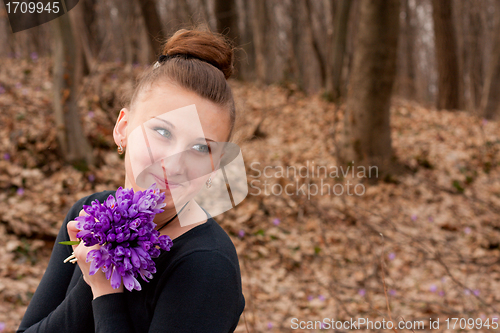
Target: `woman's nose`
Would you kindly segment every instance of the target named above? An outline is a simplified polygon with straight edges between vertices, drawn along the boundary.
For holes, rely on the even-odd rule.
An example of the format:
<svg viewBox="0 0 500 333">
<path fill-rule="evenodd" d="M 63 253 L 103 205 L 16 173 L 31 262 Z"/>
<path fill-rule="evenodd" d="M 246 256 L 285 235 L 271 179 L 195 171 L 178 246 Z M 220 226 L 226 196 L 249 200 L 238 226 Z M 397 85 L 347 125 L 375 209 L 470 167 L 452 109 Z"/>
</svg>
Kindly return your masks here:
<svg viewBox="0 0 500 333">
<path fill-rule="evenodd" d="M 176 175 L 181 174 L 184 168 L 184 159 L 185 151 L 180 149 L 172 149 L 174 150 L 169 149 L 169 151 L 167 155 L 161 159 L 161 165 L 163 169 L 164 173 L 167 177 Z"/>
</svg>

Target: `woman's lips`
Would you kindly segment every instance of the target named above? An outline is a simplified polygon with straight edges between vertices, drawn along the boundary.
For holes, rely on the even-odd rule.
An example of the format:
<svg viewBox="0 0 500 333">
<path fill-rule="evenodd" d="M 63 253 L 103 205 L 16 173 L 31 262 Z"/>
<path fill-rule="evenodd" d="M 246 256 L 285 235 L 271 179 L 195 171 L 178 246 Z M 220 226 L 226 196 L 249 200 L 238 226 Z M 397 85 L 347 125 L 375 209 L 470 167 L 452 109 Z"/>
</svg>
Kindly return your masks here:
<svg viewBox="0 0 500 333">
<path fill-rule="evenodd" d="M 173 182 L 169 182 L 169 181 L 159 177 L 153 174 L 151 174 L 157 182 L 157 185 L 162 185 L 166 186 L 166 188 L 174 189 L 175 188 L 182 186 L 181 184 Z"/>
</svg>

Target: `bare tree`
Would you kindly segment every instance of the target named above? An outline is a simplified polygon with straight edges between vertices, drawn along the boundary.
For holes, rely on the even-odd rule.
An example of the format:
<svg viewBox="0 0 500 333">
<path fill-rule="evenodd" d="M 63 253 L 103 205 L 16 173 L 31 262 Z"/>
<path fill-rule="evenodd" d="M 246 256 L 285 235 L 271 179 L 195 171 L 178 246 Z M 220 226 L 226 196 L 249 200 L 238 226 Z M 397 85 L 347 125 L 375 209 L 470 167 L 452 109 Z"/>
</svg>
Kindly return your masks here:
<svg viewBox="0 0 500 333">
<path fill-rule="evenodd" d="M 403 87 L 405 95 L 408 99 L 415 99 L 416 95 L 416 88 L 415 83 L 416 77 L 415 68 L 416 64 L 415 59 L 415 46 L 414 48 L 416 36 L 412 8 L 410 7 L 409 0 L 403 0 L 404 11 L 405 15 L 404 20 L 404 28 L 403 30 L 404 36 L 403 55 L 405 61 L 404 74 L 404 82 Z"/>
<path fill-rule="evenodd" d="M 161 52 L 161 46 L 165 39 L 159 14 L 158 14 L 155 0 L 138 0 L 150 40 L 152 52 L 151 53 L 151 61 L 154 61 Z"/>
<path fill-rule="evenodd" d="M 390 107 L 391 95 L 396 73 L 397 50 L 399 22 L 399 0 L 380 1 L 362 0 L 360 4 L 360 12 L 359 29 L 357 33 L 357 44 L 348 92 L 344 120 L 344 135 L 338 153 L 341 162 L 346 163 L 353 161 L 359 165 L 377 166 L 383 174 L 391 168 L 393 154 L 391 145 L 390 126 Z"/>
<path fill-rule="evenodd" d="M 493 46 L 490 58 L 489 69 L 486 76 L 481 105 L 483 116 L 488 119 L 499 119 L 500 95 L 500 18 L 496 17 L 495 27 L 493 36 Z M 495 12 L 500 10 L 500 2 L 496 0 Z"/>
<path fill-rule="evenodd" d="M 301 89 L 308 92 L 317 92 L 321 87 L 321 54 L 319 50 L 314 48 L 314 41 L 312 29 L 308 15 L 307 2 L 300 0 L 292 0 L 292 45 L 294 56 L 294 70 L 296 74 L 296 78 Z"/>
<path fill-rule="evenodd" d="M 255 0 L 250 2 L 250 6 L 252 14 L 251 19 L 253 41 L 255 52 L 255 68 L 257 81 L 262 83 L 266 82 L 267 77 L 266 74 L 267 68 L 265 50 L 265 34 L 264 27 L 266 27 L 269 20 L 266 5 L 265 0 Z"/>
<path fill-rule="evenodd" d="M 218 32 L 226 35 L 232 42 L 235 45 L 239 44 L 240 40 L 239 35 L 239 31 L 237 23 L 238 16 L 237 15 L 236 4 L 235 0 L 215 0 L 215 14 L 217 21 L 217 30 Z M 235 77 L 241 78 L 241 64 L 238 60 L 235 63 Z M 240 58 L 241 54 L 238 49 L 235 53 L 235 58 Z"/>
<path fill-rule="evenodd" d="M 330 65 L 330 74 L 327 81 L 326 90 L 330 93 L 333 100 L 337 100 L 341 97 L 342 73 L 344 65 L 348 26 L 348 20 L 352 2 L 352 0 L 341 0 L 337 2 L 337 7 L 335 11 L 333 43 L 331 50 L 329 50 L 330 58 L 329 57 Z"/>
<path fill-rule="evenodd" d="M 69 15 L 64 15 L 52 21 L 55 45 L 54 50 L 54 109 L 57 127 L 57 136 L 63 158 L 70 163 L 82 167 L 92 165 L 94 161 L 91 147 L 83 132 L 77 105 L 77 93 L 82 71 L 81 58 L 81 54 L 77 48 Z"/>
<path fill-rule="evenodd" d="M 460 89 L 462 77 L 460 73 L 458 58 L 457 39 L 453 20 L 452 1 L 432 0 L 433 15 L 436 54 L 438 77 L 438 86 L 437 107 L 440 109 L 459 109 L 461 106 L 461 96 Z"/>
</svg>

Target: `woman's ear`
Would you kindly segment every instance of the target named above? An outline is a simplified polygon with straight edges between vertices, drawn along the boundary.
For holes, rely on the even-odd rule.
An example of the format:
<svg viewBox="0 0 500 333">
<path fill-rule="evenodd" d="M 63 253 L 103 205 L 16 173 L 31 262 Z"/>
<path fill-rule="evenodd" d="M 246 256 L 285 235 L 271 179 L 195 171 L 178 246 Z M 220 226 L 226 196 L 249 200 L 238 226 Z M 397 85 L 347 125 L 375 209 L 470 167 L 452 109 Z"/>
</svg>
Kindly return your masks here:
<svg viewBox="0 0 500 333">
<path fill-rule="evenodd" d="M 120 112 L 113 131 L 113 135 L 115 143 L 118 147 L 121 143 L 124 147 L 128 144 L 126 142 L 127 136 L 127 129 L 130 113 L 130 111 L 126 108 L 121 108 Z"/>
</svg>

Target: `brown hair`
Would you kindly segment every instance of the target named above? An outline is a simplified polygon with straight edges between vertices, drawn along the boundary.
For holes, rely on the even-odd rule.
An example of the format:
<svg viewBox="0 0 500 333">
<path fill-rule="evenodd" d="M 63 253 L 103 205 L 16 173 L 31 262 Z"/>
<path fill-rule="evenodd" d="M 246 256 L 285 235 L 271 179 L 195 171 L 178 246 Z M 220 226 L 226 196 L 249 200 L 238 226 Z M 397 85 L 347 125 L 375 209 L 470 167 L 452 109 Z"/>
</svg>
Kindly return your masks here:
<svg viewBox="0 0 500 333">
<path fill-rule="evenodd" d="M 154 84 L 166 80 L 177 84 L 181 87 L 193 92 L 228 110 L 231 124 L 228 141 L 231 139 L 236 118 L 235 106 L 232 92 L 227 80 L 233 72 L 234 53 L 232 45 L 224 36 L 205 29 L 195 28 L 197 29 L 182 29 L 173 34 L 164 45 L 162 54 L 170 56 L 179 56 L 171 58 L 157 66 L 153 66 L 147 70 L 140 76 L 129 103 L 131 109 L 138 95 L 143 89 L 150 88 Z"/>
</svg>

